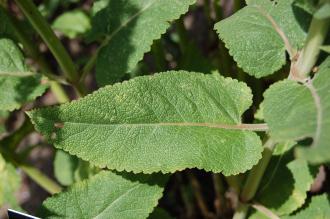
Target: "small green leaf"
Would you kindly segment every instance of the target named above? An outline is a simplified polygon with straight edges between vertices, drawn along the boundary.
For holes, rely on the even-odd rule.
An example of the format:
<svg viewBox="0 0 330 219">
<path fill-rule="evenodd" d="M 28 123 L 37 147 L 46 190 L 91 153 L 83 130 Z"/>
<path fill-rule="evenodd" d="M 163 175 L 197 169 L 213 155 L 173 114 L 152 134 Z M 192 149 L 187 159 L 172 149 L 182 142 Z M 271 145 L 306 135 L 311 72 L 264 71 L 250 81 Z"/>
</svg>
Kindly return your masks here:
<svg viewBox="0 0 330 219">
<path fill-rule="evenodd" d="M 55 19 L 54 23 L 52 24 L 52 28 L 59 31 L 65 35 L 66 36 L 72 39 L 80 35 L 85 33 L 91 28 L 90 19 L 83 11 L 79 10 L 75 10 L 73 11 L 65 12 Z"/>
<path fill-rule="evenodd" d="M 56 178 L 61 184 L 66 186 L 70 185 L 75 182 L 74 177 L 74 173 L 78 166 L 78 158 L 60 150 L 57 150 L 55 155 L 54 164 L 54 174 Z"/>
<path fill-rule="evenodd" d="M 172 172 L 188 168 L 202 168 L 209 171 L 222 172 L 226 175 L 236 174 L 247 170 L 257 163 L 261 156 L 262 147 L 259 137 L 253 132 L 234 129 L 241 124 L 241 115 L 251 104 L 252 95 L 250 89 L 244 84 L 232 79 L 182 71 L 163 73 L 152 76 L 144 76 L 125 82 L 106 87 L 77 101 L 56 107 L 33 110 L 28 113 L 38 131 L 57 147 L 88 161 L 97 166 L 106 166 L 111 169 L 150 173 L 159 171 L 166 172 Z"/>
<path fill-rule="evenodd" d="M 73 156 L 61 150 L 57 150 L 56 153 L 54 163 L 54 174 L 57 180 L 63 185 L 68 186 L 74 183 L 88 178 L 93 175 L 94 175 L 98 172 L 99 172 L 97 168 L 90 165 L 88 162 L 81 160 L 75 156 Z"/>
<path fill-rule="evenodd" d="M 265 174 L 260 185 L 260 189 L 257 196 L 257 202 L 264 206 L 270 210 L 278 216 L 287 215 L 291 213 L 303 205 L 307 196 L 307 192 L 310 188 L 314 180 L 313 176 L 306 161 L 302 160 L 297 160 L 291 161 L 291 156 L 287 155 L 282 156 L 277 156 L 273 157 L 269 165 L 266 170 Z"/>
<path fill-rule="evenodd" d="M 314 17 L 318 19 L 326 19 L 330 17 L 330 3 L 326 3 L 323 5 L 315 12 Z"/>
<path fill-rule="evenodd" d="M 90 39 L 96 39 L 101 36 L 105 36 L 105 45 L 101 50 L 98 56 L 96 66 L 96 78 L 99 85 L 105 85 L 120 81 L 124 74 L 132 71 L 139 61 L 142 60 L 144 53 L 148 52 L 154 40 L 159 39 L 170 25 L 170 21 L 179 18 L 179 16 L 187 11 L 189 6 L 195 2 L 195 0 L 143 0 L 145 1 L 137 0 L 120 1 L 116 0 L 101 0 L 94 3 L 94 13 L 96 13 L 92 21 L 92 30 L 90 34 Z"/>
<path fill-rule="evenodd" d="M 46 85 L 41 85 L 41 78 L 39 75 L 35 75 L 27 70 L 22 54 L 13 41 L 8 39 L 0 39 L 0 102 L 1 110 L 7 110 L 11 111 L 18 108 L 23 104 L 30 101 L 34 100 L 38 96 L 42 95 L 47 87 Z"/>
<path fill-rule="evenodd" d="M 282 218 L 284 219 L 328 219 L 330 214 L 330 205 L 329 198 L 327 194 L 322 194 L 324 195 L 315 196 L 313 197 L 306 207 L 302 209 L 295 214 L 291 216 L 288 216 Z"/>
<path fill-rule="evenodd" d="M 293 57 L 296 50 L 302 47 L 305 39 L 306 35 L 301 26 L 296 19 L 296 15 L 293 10 L 292 5 L 293 0 L 277 0 L 273 1 L 265 0 L 248 0 L 246 6 L 230 17 L 221 21 L 215 25 L 215 28 L 236 62 L 244 71 L 258 78 L 269 75 L 280 69 L 286 62 L 286 49 Z"/>
<path fill-rule="evenodd" d="M 300 140 L 309 137 L 313 137 L 313 144 L 309 147 L 301 147 L 297 148 L 297 155 L 308 160 L 312 163 L 317 164 L 330 161 L 330 132 L 330 76 L 330 58 L 327 58 L 320 67 L 312 81 L 304 84 L 300 84 L 294 81 L 286 80 L 277 83 L 270 87 L 265 93 L 264 110 L 265 120 L 269 126 L 271 136 L 278 141 L 289 140 Z"/>
<path fill-rule="evenodd" d="M 165 177 L 161 175 L 135 175 L 123 173 L 118 174 L 108 171 L 103 171 L 88 180 L 82 181 L 75 184 L 66 191 L 47 199 L 43 204 L 42 214 L 43 218 L 78 218 L 82 219 L 97 218 L 119 218 L 124 219 L 129 218 L 144 219 L 149 215 L 157 204 L 162 195 Z"/>
<path fill-rule="evenodd" d="M 321 46 L 320 49 L 328 53 L 330 53 L 330 45 L 323 45 L 325 46 Z"/>
<path fill-rule="evenodd" d="M 5 161 L 1 154 L 0 155 L 0 207 L 4 206 L 5 205 L 9 205 L 8 207 L 16 209 L 20 209 L 20 208 L 17 201 L 15 197 L 15 193 L 16 193 L 20 186 L 20 177 L 17 173 L 15 168 L 10 164 Z"/>
</svg>

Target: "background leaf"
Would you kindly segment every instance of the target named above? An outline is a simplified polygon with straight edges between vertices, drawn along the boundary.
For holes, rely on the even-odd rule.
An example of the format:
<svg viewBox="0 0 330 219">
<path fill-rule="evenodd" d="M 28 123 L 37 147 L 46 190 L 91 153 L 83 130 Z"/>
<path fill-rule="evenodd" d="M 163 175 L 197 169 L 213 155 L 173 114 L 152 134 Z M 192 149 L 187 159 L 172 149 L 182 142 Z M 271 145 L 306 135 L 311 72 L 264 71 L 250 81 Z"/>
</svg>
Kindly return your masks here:
<svg viewBox="0 0 330 219">
<path fill-rule="evenodd" d="M 62 14 L 58 17 L 55 20 L 52 25 L 52 28 L 59 31 L 65 35 L 66 36 L 72 39 L 88 31 L 91 27 L 91 25 L 89 17 L 81 10 L 76 10 L 72 11 L 69 11 Z"/>
<path fill-rule="evenodd" d="M 5 160 L 0 153 L 0 207 L 10 207 L 10 208 L 19 210 L 20 208 L 15 196 L 16 191 L 19 189 L 21 180 L 20 177 L 13 166 L 5 161 Z"/>
<path fill-rule="evenodd" d="M 51 142 L 57 147 L 88 161 L 97 166 L 106 166 L 111 169 L 150 173 L 159 171 L 170 172 L 195 167 L 216 172 L 222 172 L 227 176 L 248 170 L 260 160 L 262 148 L 259 137 L 254 133 L 250 131 L 233 130 L 232 125 L 241 124 L 241 115 L 250 106 L 252 97 L 250 89 L 243 83 L 227 78 L 180 71 L 141 77 L 112 86 L 108 86 L 82 99 L 61 106 L 35 110 L 28 113 L 36 127 Z M 220 127 L 215 127 L 218 123 Z"/>
<path fill-rule="evenodd" d="M 108 171 L 103 171 L 89 179 L 75 184 L 67 191 L 56 195 L 46 200 L 43 205 L 43 218 L 116 218 L 120 218 L 124 219 L 129 218 L 146 218 L 157 204 L 162 195 L 164 182 L 166 177 L 161 175 L 135 175 L 123 173 L 122 174 L 118 174 Z"/>
<path fill-rule="evenodd" d="M 41 76 L 29 72 L 24 62 L 24 59 L 19 49 L 12 40 L 6 39 L 2 38 L 4 39 L 0 39 L 0 102 L 1 110 L 8 110 L 10 111 L 19 108 L 23 104 L 30 101 L 34 100 L 38 96 L 42 95 L 47 87 L 46 85 L 41 85 Z"/>
<path fill-rule="evenodd" d="M 188 10 L 189 5 L 193 4 L 196 0 L 143 0 L 145 1 L 135 0 L 122 1 L 114 0 L 102 0 L 95 3 L 94 10 L 95 15 L 92 21 L 92 30 L 88 38 L 95 40 L 101 36 L 106 36 L 105 45 L 101 50 L 98 56 L 96 66 L 96 78 L 99 85 L 105 85 L 120 81 L 124 74 L 130 72 L 143 57 L 144 53 L 148 52 L 154 40 L 159 39 L 170 25 L 169 22 L 177 18 Z"/>
<path fill-rule="evenodd" d="M 330 2 L 328 2 L 323 5 L 315 12 L 314 17 L 318 19 L 326 19 L 330 17 Z"/>
<path fill-rule="evenodd" d="M 92 166 L 87 162 L 80 159 L 61 150 L 57 150 L 56 153 L 54 161 L 54 174 L 57 180 L 63 185 L 68 186 L 76 182 L 89 178 L 89 177 L 94 175 L 99 172 L 98 168 Z"/>
<path fill-rule="evenodd" d="M 330 156 L 329 144 L 330 140 L 330 111 L 330 76 L 330 58 L 327 58 L 320 67 L 318 71 L 311 82 L 307 82 L 307 84 L 303 85 L 293 81 L 286 80 L 277 83 L 272 86 L 265 92 L 264 111 L 265 119 L 270 129 L 270 133 L 272 137 L 280 141 L 287 140 L 300 140 L 309 137 L 313 137 L 313 144 L 309 147 L 299 147 L 297 150 L 297 155 L 315 164 L 319 163 L 330 162 Z M 303 117 L 304 121 L 301 120 Z"/>
<path fill-rule="evenodd" d="M 297 20 L 296 16 L 298 16 L 294 11 L 292 7 L 293 0 L 277 0 L 273 1 L 265 0 L 249 0 L 246 7 L 240 10 L 230 17 L 219 22 L 215 26 L 215 28 L 236 62 L 245 72 L 258 78 L 269 75 L 278 70 L 286 63 L 286 48 L 290 47 L 291 53 L 302 47 L 305 39 L 306 34 Z"/>
</svg>

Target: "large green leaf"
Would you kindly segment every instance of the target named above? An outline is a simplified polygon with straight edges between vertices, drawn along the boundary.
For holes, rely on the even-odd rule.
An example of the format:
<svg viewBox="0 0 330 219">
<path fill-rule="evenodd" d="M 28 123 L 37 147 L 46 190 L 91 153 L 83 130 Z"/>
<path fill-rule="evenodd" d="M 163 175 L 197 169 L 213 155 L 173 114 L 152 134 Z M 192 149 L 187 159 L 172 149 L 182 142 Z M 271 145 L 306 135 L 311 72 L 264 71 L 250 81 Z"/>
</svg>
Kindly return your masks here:
<svg viewBox="0 0 330 219">
<path fill-rule="evenodd" d="M 159 39 L 170 25 L 169 22 L 177 18 L 188 10 L 189 5 L 193 4 L 196 0 L 143 0 L 129 0 L 125 1 L 111 0 L 102 0 L 95 3 L 94 8 L 95 15 L 92 22 L 92 31 L 89 38 L 95 39 L 101 36 L 106 36 L 104 49 L 103 47 L 98 56 L 96 66 L 96 78 L 99 85 L 106 85 L 120 80 L 125 73 L 131 72 L 138 62 L 142 59 L 144 54 L 150 50 L 153 40 Z"/>
<path fill-rule="evenodd" d="M 13 166 L 5 161 L 1 154 L 0 155 L 0 207 L 4 206 L 16 209 L 20 209 L 20 208 L 17 201 L 15 197 L 15 194 L 19 188 L 20 184 L 20 177 Z"/>
<path fill-rule="evenodd" d="M 288 216 L 282 218 L 284 219 L 328 219 L 330 214 L 330 205 L 329 198 L 327 194 L 322 194 L 324 195 L 315 196 L 313 197 L 308 205 L 297 213 L 291 216 Z"/>
<path fill-rule="evenodd" d="M 8 39 L 0 39 L 0 103 L 1 110 L 13 110 L 18 108 L 25 103 L 33 100 L 44 92 L 47 86 L 45 85 L 41 85 L 40 82 L 41 77 L 32 73 L 28 71 L 23 58 L 21 51 L 17 47 L 13 41 Z"/>
<path fill-rule="evenodd" d="M 260 158 L 262 149 L 259 137 L 251 131 L 234 130 L 241 124 L 241 114 L 251 105 L 251 90 L 244 84 L 232 79 L 181 71 L 163 73 L 152 76 L 144 76 L 125 82 L 106 87 L 77 101 L 60 106 L 35 110 L 28 113 L 35 125 L 36 129 L 46 136 L 55 146 L 71 153 L 98 166 L 106 166 L 111 169 L 150 173 L 159 171 L 170 172 L 194 167 L 216 172 L 222 172 L 227 175 L 236 174 L 250 169 Z"/>
<path fill-rule="evenodd" d="M 301 26 L 296 20 L 296 14 L 293 10 L 292 5 L 293 0 L 277 0 L 273 1 L 267 0 L 247 0 L 247 6 L 242 9 L 230 17 L 221 21 L 215 25 L 215 28 L 236 62 L 244 71 L 258 78 L 269 75 L 278 70 L 286 63 L 286 48 L 293 56 L 295 51 L 303 46 L 304 40 L 306 35 Z"/>
<path fill-rule="evenodd" d="M 43 218 L 78 218 L 82 219 L 97 218 L 101 218 L 142 219 L 146 218 L 157 204 L 163 193 L 164 180 L 162 175 L 146 175 L 116 174 L 109 171 L 103 171 L 88 180 L 82 181 L 75 184 L 67 191 L 58 194 L 46 200 L 43 204 L 42 214 Z"/>
<path fill-rule="evenodd" d="M 301 147 L 297 149 L 297 155 L 306 159 L 313 163 L 321 163 L 330 161 L 330 91 L 330 58 L 327 58 L 319 68 L 319 70 L 312 81 L 302 84 L 289 80 L 285 80 L 277 83 L 272 86 L 265 92 L 264 111 L 265 119 L 269 126 L 271 136 L 275 139 L 280 141 L 287 140 L 299 140 L 308 137 L 313 137 L 313 144 L 309 147 Z"/>
</svg>

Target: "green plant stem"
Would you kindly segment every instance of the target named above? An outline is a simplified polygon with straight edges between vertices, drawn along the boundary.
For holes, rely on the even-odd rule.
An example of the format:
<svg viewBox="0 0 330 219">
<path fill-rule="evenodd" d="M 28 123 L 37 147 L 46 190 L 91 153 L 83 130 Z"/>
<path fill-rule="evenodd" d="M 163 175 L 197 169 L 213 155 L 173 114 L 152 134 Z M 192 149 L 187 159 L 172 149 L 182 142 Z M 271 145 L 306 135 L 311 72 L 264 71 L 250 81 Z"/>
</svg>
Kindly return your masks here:
<svg viewBox="0 0 330 219">
<path fill-rule="evenodd" d="M 223 16 L 223 13 L 221 5 L 221 0 L 213 0 L 213 6 L 215 13 L 215 21 L 217 22 L 221 20 Z"/>
<path fill-rule="evenodd" d="M 79 82 L 80 84 L 84 83 L 85 80 L 87 76 L 91 71 L 95 65 L 97 60 L 98 55 L 102 48 L 108 44 L 111 39 L 110 37 L 106 37 L 102 42 L 100 46 L 97 49 L 94 54 L 90 57 L 89 61 L 85 64 L 82 70 L 82 74 L 81 74 Z"/>
<path fill-rule="evenodd" d="M 60 104 L 65 103 L 70 101 L 70 99 L 66 93 L 61 85 L 55 81 L 50 81 L 50 85 L 52 93 L 53 93 Z"/>
<path fill-rule="evenodd" d="M 62 188 L 56 183 L 47 176 L 45 175 L 40 171 L 34 167 L 26 164 L 17 163 L 17 167 L 21 169 L 32 179 L 39 185 L 44 189 L 51 194 L 53 194 L 61 192 Z"/>
<path fill-rule="evenodd" d="M 264 150 L 262 154 L 262 158 L 261 159 L 256 166 L 253 167 L 251 171 L 250 171 L 247 179 L 243 187 L 242 191 L 240 195 L 240 200 L 245 203 L 250 201 L 255 195 L 256 193 L 264 173 L 267 167 L 272 156 L 272 152 L 275 144 L 271 139 L 268 139 L 264 145 Z"/>
<path fill-rule="evenodd" d="M 330 19 L 323 19 L 321 20 L 314 17 L 311 22 L 306 41 L 305 45 L 303 49 L 299 55 L 298 60 L 293 64 L 293 68 L 291 68 L 290 75 L 293 79 L 297 78 L 298 79 L 302 79 L 306 78 L 316 64 L 320 50 L 320 46 L 322 45 L 327 34 L 330 22 Z"/>
<path fill-rule="evenodd" d="M 228 183 L 228 184 L 234 191 L 237 195 L 240 193 L 241 186 L 242 182 L 242 176 L 240 175 L 231 175 L 233 176 L 228 176 L 225 178 L 227 183 Z"/>
<path fill-rule="evenodd" d="M 68 80 L 75 88 L 80 95 L 86 95 L 86 89 L 82 85 L 78 83 L 79 81 L 79 76 L 75 66 L 71 58 L 67 52 L 62 44 L 56 36 L 45 19 L 40 13 L 37 8 L 31 0 L 26 0 L 22 1 L 20 0 L 16 0 L 16 3 L 21 10 L 31 23 L 32 25 L 40 35 L 49 48 L 52 53 L 60 66 L 65 76 Z"/>
<path fill-rule="evenodd" d="M 180 18 L 175 24 L 177 35 L 178 33 L 179 39 L 179 43 L 180 49 L 182 53 L 182 56 L 184 56 L 186 52 L 187 48 L 189 45 L 190 40 L 187 33 L 186 29 L 184 25 L 184 21 L 183 18 Z"/>
</svg>

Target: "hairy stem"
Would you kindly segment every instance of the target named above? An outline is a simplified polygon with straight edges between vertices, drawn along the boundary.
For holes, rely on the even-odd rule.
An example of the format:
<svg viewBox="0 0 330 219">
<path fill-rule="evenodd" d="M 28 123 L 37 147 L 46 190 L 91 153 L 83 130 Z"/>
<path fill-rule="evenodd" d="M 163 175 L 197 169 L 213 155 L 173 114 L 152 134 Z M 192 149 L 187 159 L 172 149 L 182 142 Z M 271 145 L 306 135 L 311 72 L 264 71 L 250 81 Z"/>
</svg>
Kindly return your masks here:
<svg viewBox="0 0 330 219">
<path fill-rule="evenodd" d="M 311 22 L 304 48 L 299 55 L 298 59 L 295 63 L 294 62 L 290 71 L 290 78 L 298 80 L 305 79 L 312 70 L 316 63 L 320 52 L 320 46 L 322 45 L 327 34 L 330 22 L 330 19 L 323 19 L 321 20 L 314 17 Z"/>
<path fill-rule="evenodd" d="M 79 79 L 79 75 L 78 74 L 75 66 L 71 58 L 66 50 L 62 44 L 56 36 L 45 19 L 40 13 L 34 4 L 31 0 L 19 1 L 21 0 L 16 0 L 16 3 L 21 10 L 28 19 L 32 25 L 40 35 L 49 48 L 52 53 L 63 71 L 64 75 L 75 88 L 80 95 L 86 94 L 85 88 L 78 83 Z"/>
</svg>

